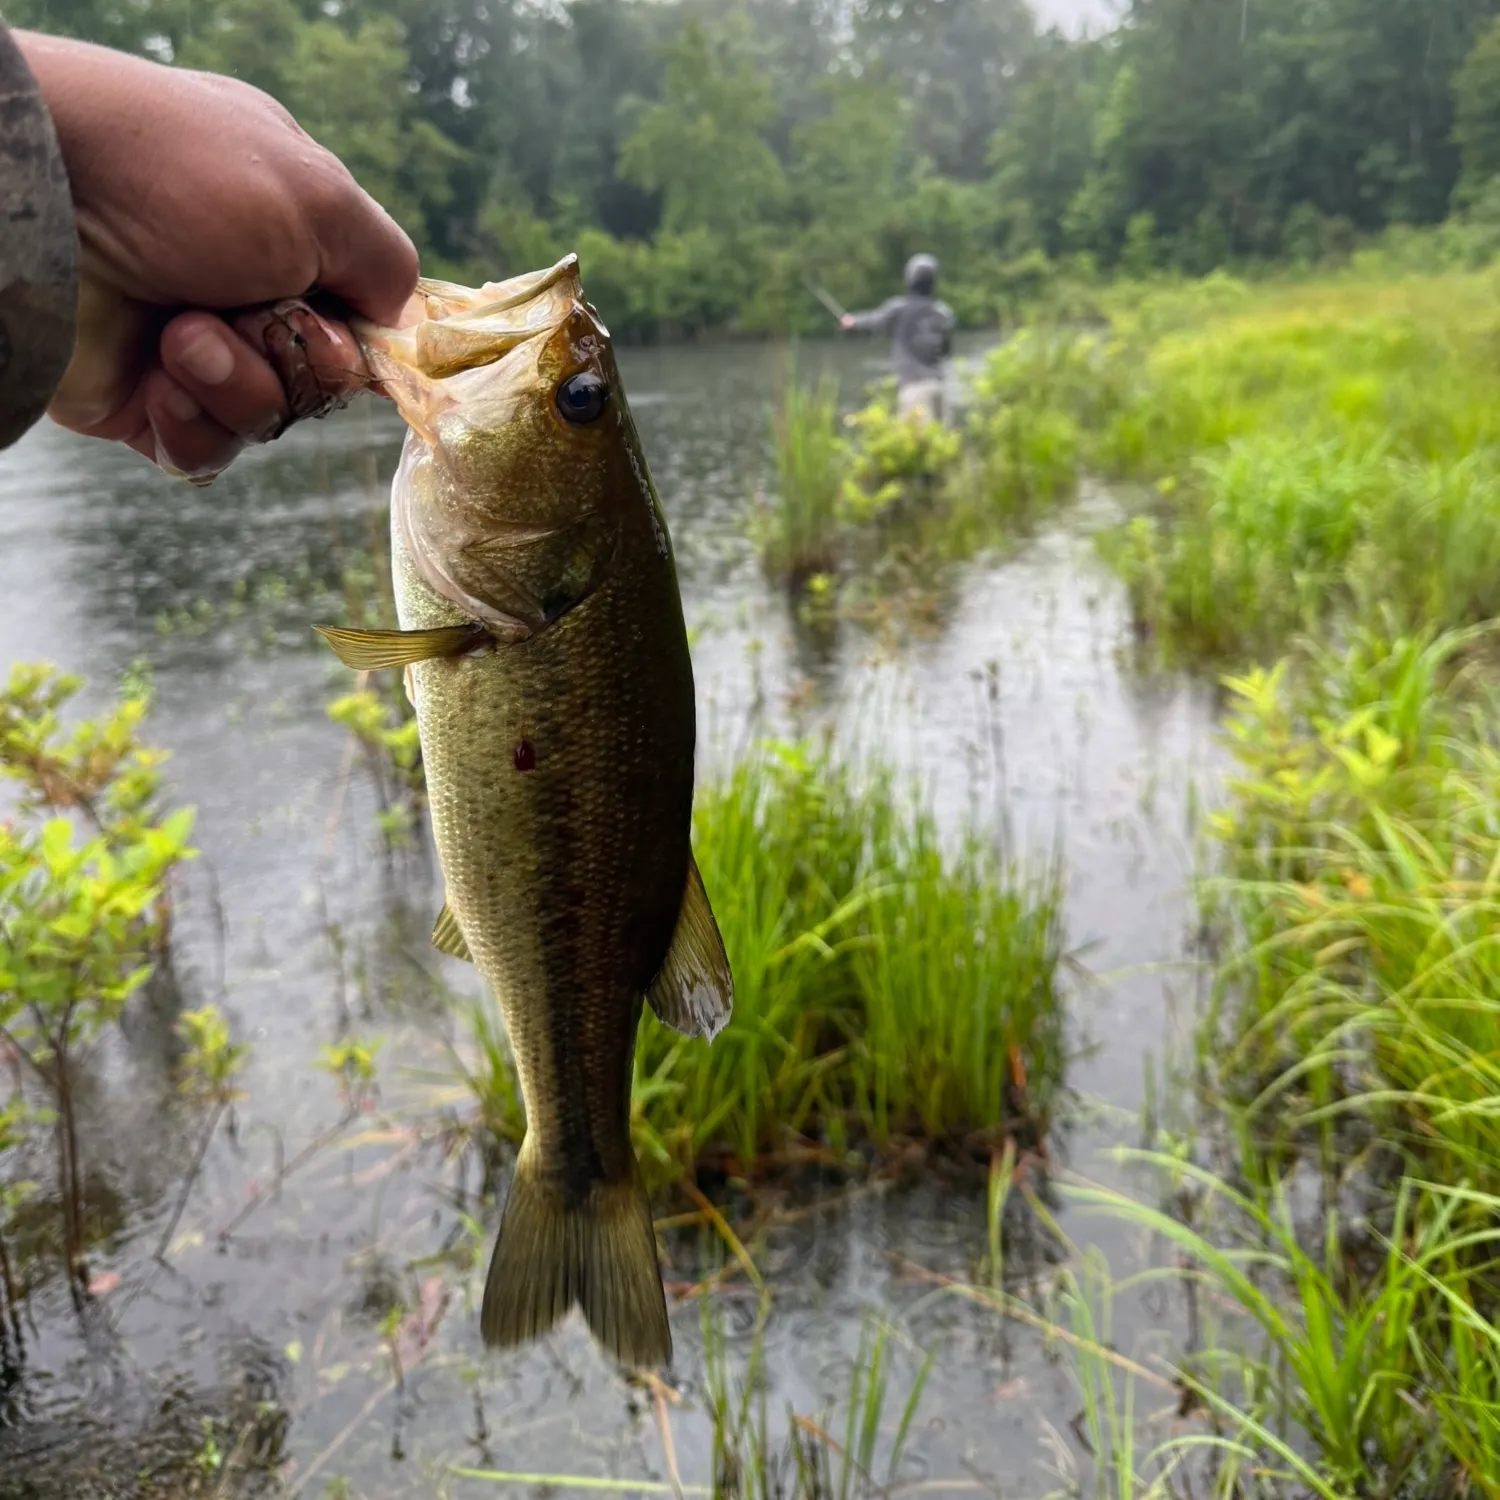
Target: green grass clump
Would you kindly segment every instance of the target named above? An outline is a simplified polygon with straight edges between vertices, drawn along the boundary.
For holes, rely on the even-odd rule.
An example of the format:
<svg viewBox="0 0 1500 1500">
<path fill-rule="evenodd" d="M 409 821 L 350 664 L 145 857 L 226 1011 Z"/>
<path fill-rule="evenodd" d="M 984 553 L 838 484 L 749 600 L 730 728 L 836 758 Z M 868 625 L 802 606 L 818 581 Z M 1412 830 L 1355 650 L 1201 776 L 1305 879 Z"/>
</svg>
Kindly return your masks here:
<svg viewBox="0 0 1500 1500">
<path fill-rule="evenodd" d="M 1500 1110 L 1500 760 L 1489 629 L 1403 631 L 1394 611 L 1333 647 L 1306 646 L 1274 667 L 1226 679 L 1233 698 L 1225 729 L 1237 766 L 1226 805 L 1209 819 L 1220 871 L 1203 886 L 1207 910 L 1221 945 L 1214 999 L 1199 1038 L 1205 1077 L 1220 1087 L 1239 1150 L 1241 1179 L 1233 1188 L 1183 1159 L 1166 1162 L 1176 1215 L 1114 1200 L 1113 1209 L 1170 1241 L 1214 1294 L 1199 1305 L 1236 1308 L 1239 1322 L 1210 1329 L 1183 1379 L 1235 1444 L 1327 1500 L 1360 1495 L 1500 1495 Z M 1321 1180 L 1321 1209 L 1298 1222 L 1289 1206 L 1305 1163 Z"/>
<path fill-rule="evenodd" d="M 680 1036 L 644 1015 L 635 1060 L 633 1132 L 647 1177 L 660 1185 L 707 1167 L 749 1177 L 813 1154 L 839 1161 L 858 1148 L 867 1163 L 908 1142 L 974 1153 L 985 1159 L 1007 1133 L 1034 1143 L 1046 1130 L 1064 1078 L 1064 1034 L 1056 977 L 1061 941 L 1057 877 L 1025 878 L 976 836 L 955 852 L 941 846 L 931 814 L 901 795 L 888 772 L 856 774 L 806 746 L 771 744 L 760 748 L 698 794 L 693 840 L 735 975 L 734 1015 L 713 1044 Z M 508 1105 L 492 1128 L 513 1136 L 519 1123 Z M 476 1073 L 510 1065 L 490 1047 Z M 510 1089 L 484 1090 L 509 1101 Z"/>
<path fill-rule="evenodd" d="M 966 433 L 970 462 L 963 481 L 975 500 L 1002 523 L 1014 521 L 1073 494 L 1089 450 L 1089 432 L 1101 428 L 1123 399 L 1115 344 L 1103 336 L 1044 324 L 1018 331 L 990 355 L 976 377 Z"/>
<path fill-rule="evenodd" d="M 1155 1166 L 1179 1198 L 1189 1189 L 1200 1224 L 1092 1185 L 1068 1189 L 1068 1198 L 1151 1232 L 1177 1252 L 1181 1266 L 1154 1275 L 1186 1282 L 1202 1320 L 1200 1349 L 1173 1368 L 1175 1384 L 1208 1418 L 1212 1431 L 1167 1441 L 1157 1455 L 1195 1447 L 1213 1460 L 1212 1495 L 1313 1495 L 1332 1500 L 1381 1495 L 1500 1496 L 1500 1333 L 1495 1323 L 1492 1294 L 1472 1268 L 1495 1258 L 1500 1232 L 1493 1227 L 1500 1200 L 1421 1181 L 1403 1181 L 1396 1194 L 1389 1232 L 1374 1239 L 1381 1252 L 1376 1269 L 1363 1275 L 1352 1269 L 1344 1242 L 1353 1226 L 1334 1211 L 1314 1228 L 1297 1223 L 1283 1180 L 1262 1180 L 1243 1192 L 1183 1160 L 1134 1152 L 1121 1154 Z M 1486 1226 L 1470 1233 L 1459 1229 L 1460 1214 L 1477 1207 Z M 1109 1402 L 1086 1390 L 1086 1410 Z"/>
<path fill-rule="evenodd" d="M 776 483 L 773 504 L 758 518 L 763 559 L 769 572 L 796 582 L 832 569 L 837 561 L 840 497 L 847 467 L 847 446 L 838 431 L 838 383 L 826 375 L 815 385 L 804 384 L 789 370 L 779 409 L 772 412 L 771 424 Z"/>
<path fill-rule="evenodd" d="M 776 496 L 757 510 L 751 528 L 768 574 L 808 590 L 810 597 L 858 614 L 861 594 L 873 591 L 885 598 L 906 593 L 914 585 L 912 559 L 942 560 L 974 550 L 967 518 L 951 523 L 951 479 L 960 456 L 961 435 L 942 424 L 897 416 L 893 381 L 882 384 L 863 407 L 840 418 L 837 383 L 827 376 L 814 385 L 800 384 L 793 374 L 785 387 L 780 408 L 771 414 Z M 841 585 L 854 584 L 851 600 L 840 600 Z"/>
<path fill-rule="evenodd" d="M 1352 277 L 1336 282 L 1270 288 L 1226 300 L 1186 325 L 1158 310 L 1118 312 L 1111 356 L 1100 362 L 1098 378 L 1109 406 L 1089 421 L 1089 460 L 1112 473 L 1157 482 L 1147 511 L 1105 541 L 1105 552 L 1127 583 L 1136 617 L 1168 647 L 1209 656 L 1274 654 L 1296 630 L 1344 613 L 1358 619 L 1387 604 L 1405 625 L 1459 626 L 1500 614 L 1500 459 L 1492 416 L 1500 395 L 1500 315 L 1495 308 L 1493 272 L 1376 283 Z"/>
<path fill-rule="evenodd" d="M 1367 630 L 1345 647 L 1229 681 L 1236 700 L 1227 728 L 1239 767 L 1230 802 L 1209 824 L 1223 853 L 1224 875 L 1209 887 L 1231 942 L 1220 971 L 1219 1010 L 1234 1039 L 1228 1074 L 1253 1083 L 1255 1116 L 1319 1129 L 1327 1146 L 1338 1124 L 1357 1116 L 1442 1180 L 1500 1188 L 1500 893 L 1500 750 L 1494 738 L 1494 701 L 1462 659 L 1485 637 L 1478 631 L 1405 636 Z"/>
<path fill-rule="evenodd" d="M 919 506 L 925 510 L 944 501 L 943 482 L 959 459 L 962 439 L 957 431 L 938 422 L 897 415 L 894 380 L 880 386 L 864 407 L 847 415 L 843 422 L 852 435 L 848 450 L 849 461 L 840 496 L 840 516 L 847 524 L 860 524 Z"/>
</svg>

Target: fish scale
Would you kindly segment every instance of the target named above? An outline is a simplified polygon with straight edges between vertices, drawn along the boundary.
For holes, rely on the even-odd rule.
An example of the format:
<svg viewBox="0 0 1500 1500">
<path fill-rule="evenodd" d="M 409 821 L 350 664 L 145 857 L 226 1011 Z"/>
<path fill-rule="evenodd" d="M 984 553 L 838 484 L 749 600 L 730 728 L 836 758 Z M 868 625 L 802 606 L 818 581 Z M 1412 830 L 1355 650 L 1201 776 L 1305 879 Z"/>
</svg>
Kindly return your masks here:
<svg viewBox="0 0 1500 1500">
<path fill-rule="evenodd" d="M 584 300 L 571 256 L 548 271 L 475 290 L 426 283 L 429 317 L 408 330 L 355 325 L 368 361 L 411 426 L 392 490 L 392 561 L 400 631 L 322 631 L 349 666 L 405 666 L 420 735 L 433 831 L 447 895 L 433 941 L 476 964 L 502 1009 L 528 1119 L 487 1280 L 480 1326 L 489 1344 L 514 1345 L 546 1331 L 576 1302 L 608 1352 L 638 1366 L 666 1361 L 671 1345 L 652 1223 L 629 1135 L 633 1046 L 644 1000 L 667 1025 L 712 1040 L 733 1003 L 729 966 L 689 847 L 696 729 L 691 663 L 669 537 L 603 326 Z"/>
</svg>

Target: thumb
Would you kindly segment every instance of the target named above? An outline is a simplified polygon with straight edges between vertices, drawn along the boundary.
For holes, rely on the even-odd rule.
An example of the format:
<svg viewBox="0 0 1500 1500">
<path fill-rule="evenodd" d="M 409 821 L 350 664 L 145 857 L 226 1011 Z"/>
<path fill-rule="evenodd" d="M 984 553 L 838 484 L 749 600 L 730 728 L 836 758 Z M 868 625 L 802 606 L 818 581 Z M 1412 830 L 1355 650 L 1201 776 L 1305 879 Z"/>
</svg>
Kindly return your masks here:
<svg viewBox="0 0 1500 1500">
<path fill-rule="evenodd" d="M 133 396 L 143 368 L 144 353 L 151 347 L 154 318 L 152 310 L 126 296 L 116 288 L 80 270 L 76 344 L 71 359 L 47 409 L 50 416 L 61 425 L 79 432 L 97 429 L 123 409 Z"/>
</svg>

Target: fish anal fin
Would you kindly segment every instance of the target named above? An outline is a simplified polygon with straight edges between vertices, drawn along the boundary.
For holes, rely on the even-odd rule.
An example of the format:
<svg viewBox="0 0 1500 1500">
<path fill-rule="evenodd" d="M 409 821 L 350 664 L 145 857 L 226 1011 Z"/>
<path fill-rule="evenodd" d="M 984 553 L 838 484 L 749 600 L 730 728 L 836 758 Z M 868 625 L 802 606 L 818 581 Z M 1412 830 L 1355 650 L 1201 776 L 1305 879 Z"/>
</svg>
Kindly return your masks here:
<svg viewBox="0 0 1500 1500">
<path fill-rule="evenodd" d="M 432 946 L 439 951 L 468 962 L 473 962 L 472 956 L 456 918 L 446 900 L 436 920 L 431 937 Z"/>
<path fill-rule="evenodd" d="M 555 1326 L 577 1302 L 595 1338 L 609 1354 L 626 1366 L 649 1368 L 666 1364 L 671 1358 L 671 1337 L 649 1202 L 637 1177 L 623 1183 L 595 1183 L 575 1206 L 568 1205 L 555 1174 L 547 1172 L 528 1139 L 519 1153 L 487 1277 L 481 1312 L 481 1333 L 487 1346 L 500 1349 L 530 1342 Z"/>
<path fill-rule="evenodd" d="M 489 634 L 482 626 L 458 625 L 411 631 L 376 630 L 313 626 L 329 644 L 344 665 L 357 670 L 403 667 L 425 660 L 457 655 L 480 644 Z"/>
<path fill-rule="evenodd" d="M 731 1018 L 733 994 L 732 977 L 727 954 L 694 858 L 690 855 L 685 893 L 669 951 L 661 969 L 647 991 L 646 997 L 660 1022 L 686 1035 L 702 1036 L 711 1042 Z"/>
</svg>

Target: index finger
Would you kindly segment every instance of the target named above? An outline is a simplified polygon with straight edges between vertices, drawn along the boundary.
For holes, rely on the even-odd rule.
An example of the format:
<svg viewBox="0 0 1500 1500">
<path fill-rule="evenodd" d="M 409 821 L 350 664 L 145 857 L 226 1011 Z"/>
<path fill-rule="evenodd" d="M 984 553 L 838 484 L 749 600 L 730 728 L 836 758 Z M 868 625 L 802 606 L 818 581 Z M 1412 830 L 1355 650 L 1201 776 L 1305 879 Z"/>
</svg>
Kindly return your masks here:
<svg viewBox="0 0 1500 1500">
<path fill-rule="evenodd" d="M 338 159 L 324 153 L 323 182 L 312 189 L 306 215 L 318 252 L 318 285 L 338 296 L 371 321 L 388 325 L 398 323 L 417 283 L 419 258 L 411 240 L 383 208 L 362 189 Z"/>
</svg>

